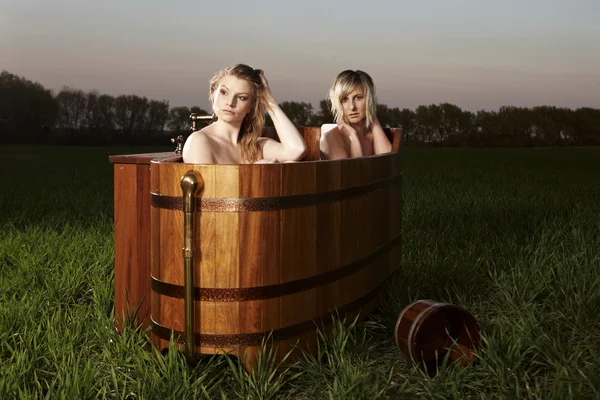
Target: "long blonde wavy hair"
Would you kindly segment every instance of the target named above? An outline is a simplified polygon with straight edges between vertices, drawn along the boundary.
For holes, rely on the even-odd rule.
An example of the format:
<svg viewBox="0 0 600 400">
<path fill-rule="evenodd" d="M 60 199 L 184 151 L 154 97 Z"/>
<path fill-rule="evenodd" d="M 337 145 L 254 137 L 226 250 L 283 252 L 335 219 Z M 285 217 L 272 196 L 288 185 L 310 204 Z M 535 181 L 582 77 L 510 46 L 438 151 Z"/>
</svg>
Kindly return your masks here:
<svg viewBox="0 0 600 400">
<path fill-rule="evenodd" d="M 214 98 L 215 92 L 219 84 L 220 80 L 227 75 L 231 75 L 249 82 L 252 88 L 251 97 L 253 103 L 250 112 L 244 117 L 238 138 L 238 143 L 240 147 L 242 161 L 249 163 L 255 162 L 259 158 L 260 150 L 257 140 L 262 134 L 265 124 L 265 113 L 268 107 L 268 103 L 265 96 L 266 91 L 261 79 L 260 75 L 262 71 L 243 64 L 237 64 L 237 65 L 223 69 L 217 72 L 210 81 L 209 90 L 209 99 L 212 105 Z M 218 117 L 214 116 L 215 122 Z"/>
</svg>

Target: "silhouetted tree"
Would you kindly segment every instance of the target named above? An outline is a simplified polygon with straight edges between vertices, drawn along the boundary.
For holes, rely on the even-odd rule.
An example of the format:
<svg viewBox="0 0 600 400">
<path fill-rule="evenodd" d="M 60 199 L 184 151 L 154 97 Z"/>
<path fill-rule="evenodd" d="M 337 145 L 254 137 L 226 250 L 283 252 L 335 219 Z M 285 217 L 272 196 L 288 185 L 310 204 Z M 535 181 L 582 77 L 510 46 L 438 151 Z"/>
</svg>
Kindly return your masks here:
<svg viewBox="0 0 600 400">
<path fill-rule="evenodd" d="M 94 91 L 87 92 L 64 86 L 56 96 L 39 84 L 4 71 L 0 75 L 0 142 L 33 142 L 76 143 L 136 143 L 164 143 L 165 125 L 170 130 L 167 134 L 189 133 L 190 114 L 208 115 L 206 111 L 197 106 L 169 108 L 168 100 L 157 101 L 134 95 L 123 95 L 116 97 Z M 472 146 L 591 145 L 600 145 L 600 110 L 586 107 L 575 110 L 551 106 L 540 106 L 529 108 L 503 106 L 497 111 L 480 110 L 476 113 L 465 111 L 452 103 L 419 105 L 415 110 L 392 108 L 380 103 L 377 108 L 377 117 L 383 126 L 402 127 L 404 144 L 445 146 L 466 145 Z M 328 99 L 322 99 L 315 111 L 311 103 L 287 101 L 280 105 L 294 124 L 318 126 L 335 122 Z M 267 125 L 272 124 L 267 114 Z"/>
<path fill-rule="evenodd" d="M 102 130 L 107 131 L 111 131 L 116 128 L 115 105 L 115 98 L 107 94 L 103 94 L 98 97 L 98 111 L 99 125 Z"/>
<path fill-rule="evenodd" d="M 190 113 L 194 113 L 194 114 L 202 116 L 203 115 L 209 115 L 209 113 L 205 110 L 201 108 L 198 106 L 192 106 L 190 109 Z"/>
<path fill-rule="evenodd" d="M 331 111 L 331 104 L 328 99 L 324 99 L 319 102 L 319 110 L 315 113 L 313 115 L 310 125 L 315 126 L 320 126 L 326 123 L 335 123 L 333 115 Z"/>
<path fill-rule="evenodd" d="M 395 126 L 402 128 L 403 143 L 407 144 L 411 141 L 414 135 L 417 126 L 416 121 L 416 116 L 414 112 L 409 109 L 405 108 L 401 110 L 395 109 L 398 110 L 397 116 L 395 118 Z"/>
<path fill-rule="evenodd" d="M 50 127 L 54 125 L 59 110 L 50 90 L 45 89 L 42 85 L 2 70 L 0 74 L 0 140 L 4 142 L 12 142 L 19 141 L 24 142 L 39 141 L 50 132 Z"/>
<path fill-rule="evenodd" d="M 423 105 L 419 105 L 415 110 L 415 133 L 414 137 L 416 142 L 422 144 L 431 144 L 434 140 L 434 133 L 433 128 L 435 128 L 435 123 L 432 122 L 428 107 Z"/>
<path fill-rule="evenodd" d="M 64 86 L 55 98 L 58 104 L 59 110 L 57 122 L 57 128 L 74 131 L 82 127 L 87 113 L 87 97 L 83 91 Z"/>
<path fill-rule="evenodd" d="M 86 106 L 84 118 L 84 125 L 90 129 L 94 130 L 94 131 L 99 129 L 101 125 L 100 111 L 99 104 L 99 100 L 100 94 L 94 90 L 87 93 L 86 100 Z"/>
<path fill-rule="evenodd" d="M 285 101 L 279 104 L 279 105 L 283 111 L 294 124 L 298 126 L 307 126 L 311 124 L 313 116 L 313 111 L 312 104 L 304 102 Z"/>
<path fill-rule="evenodd" d="M 164 101 L 149 100 L 149 105 L 147 110 L 146 121 L 147 121 L 143 129 L 150 132 L 163 132 L 166 124 L 169 118 L 169 105 L 168 101 L 162 100 Z"/>
<path fill-rule="evenodd" d="M 134 136 L 141 131 L 147 117 L 147 112 L 149 105 L 148 99 L 144 97 L 140 97 L 135 95 L 121 95 L 116 98 L 114 102 L 115 116 L 115 121 L 117 126 L 121 131 L 122 135 L 128 140 L 130 144 L 133 144 Z"/>
<path fill-rule="evenodd" d="M 487 136 L 492 136 L 496 134 L 495 126 L 497 119 L 497 113 L 484 110 L 480 110 L 475 113 L 473 120 L 473 128 L 469 140 L 470 145 L 478 147 L 485 146 L 486 142 Z"/>
<path fill-rule="evenodd" d="M 393 110 L 388 107 L 387 105 L 383 104 L 377 104 L 376 111 L 376 115 L 379 122 L 383 127 L 391 127 L 394 123 L 394 119 Z"/>
<path fill-rule="evenodd" d="M 443 103 L 438 106 L 441 112 L 441 123 L 439 129 L 441 140 L 446 144 L 450 144 L 454 145 L 459 144 L 463 144 L 465 140 L 472 128 L 472 115 L 469 111 L 464 111 L 459 107 L 453 104 L 447 103 Z"/>
<path fill-rule="evenodd" d="M 190 124 L 189 118 L 191 114 L 190 108 L 183 106 L 185 107 L 175 107 L 170 109 L 169 114 L 169 118 L 167 124 L 168 127 L 171 131 L 179 133 L 180 132 L 184 132 Z"/>
<path fill-rule="evenodd" d="M 538 144 L 549 145 L 553 146 L 558 145 L 572 144 L 575 140 L 576 132 L 575 126 L 576 124 L 573 111 L 569 109 L 546 106 L 533 107 L 531 111 L 532 116 L 530 118 L 534 123 L 536 127 L 536 137 Z"/>
<path fill-rule="evenodd" d="M 576 127 L 575 143 L 582 146 L 591 145 L 600 145 L 600 109 L 595 109 L 587 107 L 575 109 L 574 116 L 574 120 L 573 122 Z"/>
</svg>

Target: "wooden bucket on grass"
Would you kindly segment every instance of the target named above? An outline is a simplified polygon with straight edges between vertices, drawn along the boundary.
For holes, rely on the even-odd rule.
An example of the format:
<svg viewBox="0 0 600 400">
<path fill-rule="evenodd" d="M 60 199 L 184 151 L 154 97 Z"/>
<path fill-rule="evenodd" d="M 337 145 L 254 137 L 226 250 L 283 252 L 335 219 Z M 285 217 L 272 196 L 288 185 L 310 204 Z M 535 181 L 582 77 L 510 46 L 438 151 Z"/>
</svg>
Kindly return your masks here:
<svg viewBox="0 0 600 400">
<path fill-rule="evenodd" d="M 417 300 L 404 308 L 399 314 L 395 327 L 395 335 L 396 343 L 405 356 L 430 372 L 434 372 L 442 363 L 445 356 L 449 353 L 449 363 L 459 362 L 463 367 L 470 364 L 475 360 L 474 350 L 478 348 L 480 339 L 475 318 L 468 312 L 462 308 L 452 304 L 436 302 L 431 300 Z"/>
</svg>

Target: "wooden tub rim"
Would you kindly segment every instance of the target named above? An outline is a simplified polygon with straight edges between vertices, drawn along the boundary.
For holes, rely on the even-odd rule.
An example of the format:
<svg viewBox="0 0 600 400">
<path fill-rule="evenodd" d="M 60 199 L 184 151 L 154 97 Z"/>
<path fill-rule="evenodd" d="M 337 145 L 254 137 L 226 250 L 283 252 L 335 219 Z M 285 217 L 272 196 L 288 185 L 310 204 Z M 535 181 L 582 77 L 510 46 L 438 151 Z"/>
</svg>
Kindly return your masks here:
<svg viewBox="0 0 600 400">
<path fill-rule="evenodd" d="M 252 212 L 273 211 L 314 206 L 347 200 L 372 194 L 402 184 L 403 176 L 401 162 L 388 174 L 390 175 L 365 184 L 325 191 L 291 195 L 264 197 L 236 197 L 228 198 L 195 196 L 195 210 L 201 212 Z M 399 151 L 394 151 L 389 153 L 357 158 L 334 160 L 303 161 L 291 163 L 259 164 L 194 164 L 182 163 L 181 155 L 157 159 L 150 162 L 154 165 L 161 166 L 175 165 L 188 167 L 188 171 L 192 171 L 201 175 L 201 169 L 209 167 L 219 168 L 219 166 L 241 172 L 251 169 L 268 169 L 295 168 L 295 164 L 305 166 L 311 163 L 315 165 L 326 165 L 323 163 L 337 163 L 356 166 L 371 160 L 399 157 Z M 151 206 L 155 208 L 173 210 L 183 210 L 183 200 L 181 196 L 164 195 L 151 190 Z"/>
<path fill-rule="evenodd" d="M 175 163 L 190 166 L 236 166 L 244 168 L 251 166 L 255 166 L 291 164 L 291 165 L 298 164 L 322 163 L 341 162 L 350 162 L 358 160 L 371 159 L 401 155 L 402 149 L 402 128 L 384 128 L 384 130 L 391 130 L 392 138 L 392 149 L 390 152 L 354 158 L 330 160 L 302 160 L 280 163 L 250 164 L 234 164 L 230 163 L 216 164 L 206 164 L 186 163 L 182 162 L 182 155 L 174 153 L 172 156 L 164 156 L 164 153 L 156 153 L 161 156 L 151 160 L 151 163 L 161 163 L 159 164 Z M 315 129 L 321 127 L 302 127 Z"/>
<path fill-rule="evenodd" d="M 185 165 L 190 167 L 217 166 L 222 166 L 247 168 L 267 166 L 307 164 L 324 163 L 333 163 L 356 162 L 357 160 L 374 159 L 393 156 L 397 156 L 401 154 L 401 150 L 394 150 L 390 152 L 374 155 L 353 158 L 330 160 L 302 160 L 290 162 L 279 163 L 264 163 L 242 164 L 225 163 L 217 164 L 211 164 L 207 163 L 203 164 L 191 163 L 186 163 L 182 162 L 182 156 L 178 154 L 173 153 L 173 155 L 169 157 L 161 157 L 151 160 L 151 164 L 172 164 Z"/>
</svg>

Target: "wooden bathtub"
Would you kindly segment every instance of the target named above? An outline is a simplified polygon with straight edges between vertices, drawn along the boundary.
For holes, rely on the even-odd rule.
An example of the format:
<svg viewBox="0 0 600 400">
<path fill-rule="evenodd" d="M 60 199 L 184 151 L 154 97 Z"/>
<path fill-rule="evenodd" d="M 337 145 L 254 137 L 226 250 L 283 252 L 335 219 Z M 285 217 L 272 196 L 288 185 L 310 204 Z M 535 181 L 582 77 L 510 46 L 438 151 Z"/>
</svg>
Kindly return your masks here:
<svg viewBox="0 0 600 400">
<path fill-rule="evenodd" d="M 301 128 L 309 148 L 306 161 L 295 163 L 243 165 L 195 165 L 182 163 L 181 157 L 173 153 L 113 156 L 115 180 L 115 311 L 117 328 L 121 330 L 125 317 L 151 330 L 152 343 L 160 350 L 168 349 L 171 333 L 180 344 L 185 341 L 184 286 L 184 218 L 181 179 L 189 171 L 204 184 L 194 198 L 193 321 L 193 354 L 213 354 L 225 351 L 240 357 L 248 353 L 247 368 L 254 359 L 264 339 L 276 347 L 279 358 L 291 350 L 295 344 L 310 351 L 314 348 L 316 327 L 330 323 L 333 315 L 363 318 L 377 306 L 388 282 L 401 263 L 402 177 L 399 130 L 390 129 L 386 132 L 393 141 L 394 152 L 384 155 L 337 161 L 318 161 L 320 128 Z"/>
</svg>

